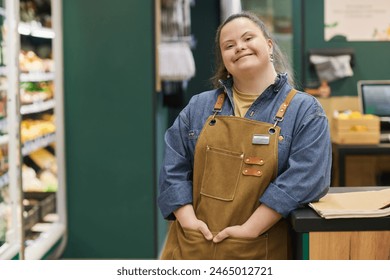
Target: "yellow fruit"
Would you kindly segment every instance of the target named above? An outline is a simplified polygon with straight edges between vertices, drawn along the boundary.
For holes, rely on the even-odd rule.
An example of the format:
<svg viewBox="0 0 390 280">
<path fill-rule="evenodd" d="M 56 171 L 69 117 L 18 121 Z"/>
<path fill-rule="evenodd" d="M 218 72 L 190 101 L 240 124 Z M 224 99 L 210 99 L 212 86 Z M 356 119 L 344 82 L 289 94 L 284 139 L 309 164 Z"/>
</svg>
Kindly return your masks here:
<svg viewBox="0 0 390 280">
<path fill-rule="evenodd" d="M 339 113 L 337 117 L 339 118 L 337 119 L 348 119 L 349 118 L 348 114 L 344 113 Z"/>
<path fill-rule="evenodd" d="M 361 113 L 357 111 L 354 111 L 348 116 L 352 119 L 361 118 L 362 116 L 362 114 Z"/>
</svg>

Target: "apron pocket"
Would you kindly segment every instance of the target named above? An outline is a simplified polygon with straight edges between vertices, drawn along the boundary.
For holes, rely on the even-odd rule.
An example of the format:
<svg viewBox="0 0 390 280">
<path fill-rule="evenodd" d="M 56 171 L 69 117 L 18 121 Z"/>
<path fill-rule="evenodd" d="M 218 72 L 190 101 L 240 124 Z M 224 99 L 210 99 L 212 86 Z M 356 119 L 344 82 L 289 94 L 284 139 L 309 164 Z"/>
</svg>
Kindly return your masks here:
<svg viewBox="0 0 390 280">
<path fill-rule="evenodd" d="M 217 244 L 216 251 L 215 259 L 220 260 L 263 260 L 267 259 L 268 251 L 268 234 L 264 234 L 254 239 L 234 238 L 228 238 Z"/>
<path fill-rule="evenodd" d="M 222 149 L 207 146 L 204 170 L 200 194 L 201 193 L 202 195 L 226 201 L 232 201 L 234 197 L 237 187 L 241 172 L 244 154 L 239 152 L 234 152 Z"/>
<path fill-rule="evenodd" d="M 212 241 L 206 240 L 202 233 L 198 231 L 194 230 L 183 229 L 178 231 L 178 247 L 174 250 L 173 255 L 173 260 L 193 260 L 212 259 L 213 255 L 213 245 Z"/>
</svg>

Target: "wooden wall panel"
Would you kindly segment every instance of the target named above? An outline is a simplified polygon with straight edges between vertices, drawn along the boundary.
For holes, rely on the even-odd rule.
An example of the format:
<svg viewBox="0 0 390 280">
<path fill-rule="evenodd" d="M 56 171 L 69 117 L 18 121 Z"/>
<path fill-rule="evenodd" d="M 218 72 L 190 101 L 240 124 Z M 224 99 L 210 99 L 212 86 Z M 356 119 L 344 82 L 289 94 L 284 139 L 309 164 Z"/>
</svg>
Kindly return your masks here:
<svg viewBox="0 0 390 280">
<path fill-rule="evenodd" d="M 311 232 L 309 235 L 309 258 L 315 260 L 390 260 L 390 231 L 356 231 L 354 232 Z"/>
</svg>

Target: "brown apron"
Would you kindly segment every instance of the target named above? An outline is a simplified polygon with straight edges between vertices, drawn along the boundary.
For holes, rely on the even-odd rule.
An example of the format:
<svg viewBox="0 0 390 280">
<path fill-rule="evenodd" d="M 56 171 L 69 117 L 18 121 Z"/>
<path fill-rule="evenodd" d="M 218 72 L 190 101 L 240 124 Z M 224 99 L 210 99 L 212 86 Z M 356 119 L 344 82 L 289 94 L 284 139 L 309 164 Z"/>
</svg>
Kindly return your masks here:
<svg viewBox="0 0 390 280">
<path fill-rule="evenodd" d="M 208 118 L 197 141 L 195 152 L 193 184 L 193 205 L 197 218 L 205 222 L 214 236 L 226 227 L 243 224 L 250 217 L 260 204 L 259 199 L 269 184 L 277 176 L 278 158 L 278 145 L 280 129 L 277 125 L 283 118 L 285 112 L 296 91 L 292 89 L 275 117 L 275 124 L 261 122 L 239 117 L 215 115 L 221 110 L 225 97 L 224 93 L 220 94 L 214 108 L 214 114 Z M 206 240 L 201 232 L 182 228 L 177 220 L 171 224 L 161 259 L 199 259 L 288 259 L 290 255 L 290 246 L 287 221 L 282 219 L 265 233 L 255 239 L 233 238 L 228 238 L 219 243 Z"/>
</svg>

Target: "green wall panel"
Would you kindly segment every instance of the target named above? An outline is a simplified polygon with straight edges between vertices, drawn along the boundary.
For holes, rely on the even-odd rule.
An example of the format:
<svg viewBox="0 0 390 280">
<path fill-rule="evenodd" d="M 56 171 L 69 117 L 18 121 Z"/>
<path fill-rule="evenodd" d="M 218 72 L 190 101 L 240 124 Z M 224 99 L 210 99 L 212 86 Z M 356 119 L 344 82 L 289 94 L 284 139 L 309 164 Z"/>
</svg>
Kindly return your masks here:
<svg viewBox="0 0 390 280">
<path fill-rule="evenodd" d="M 330 83 L 332 90 L 332 95 L 357 95 L 357 81 L 365 79 L 390 79 L 390 42 L 350 42 L 343 40 L 324 41 L 324 0 L 311 1 L 307 0 L 300 0 L 303 4 L 300 15 L 297 16 L 303 17 L 304 31 L 304 44 L 300 46 L 304 48 L 303 57 L 305 63 L 303 71 L 305 86 L 315 85 L 318 81 L 314 69 L 310 70 L 308 52 L 310 49 L 335 48 L 352 48 L 355 52 L 355 65 L 353 69 L 354 73 L 353 77 L 344 78 Z"/>
<path fill-rule="evenodd" d="M 68 244 L 63 258 L 154 258 L 156 254 L 155 221 L 155 191 L 154 80 L 154 1 L 149 0 L 135 1 L 109 0 L 89 1 L 67 0 L 63 2 L 64 54 L 64 81 L 65 117 L 68 220 Z"/>
<path fill-rule="evenodd" d="M 195 5 L 191 9 L 191 21 L 192 23 L 191 28 L 196 44 L 193 50 L 193 53 L 196 66 L 196 75 L 189 81 L 188 88 L 189 97 L 192 97 L 193 95 L 212 88 L 210 80 L 214 70 L 214 51 L 216 30 L 220 23 L 220 15 L 219 0 L 208 0 L 206 1 L 195 1 Z"/>
</svg>

